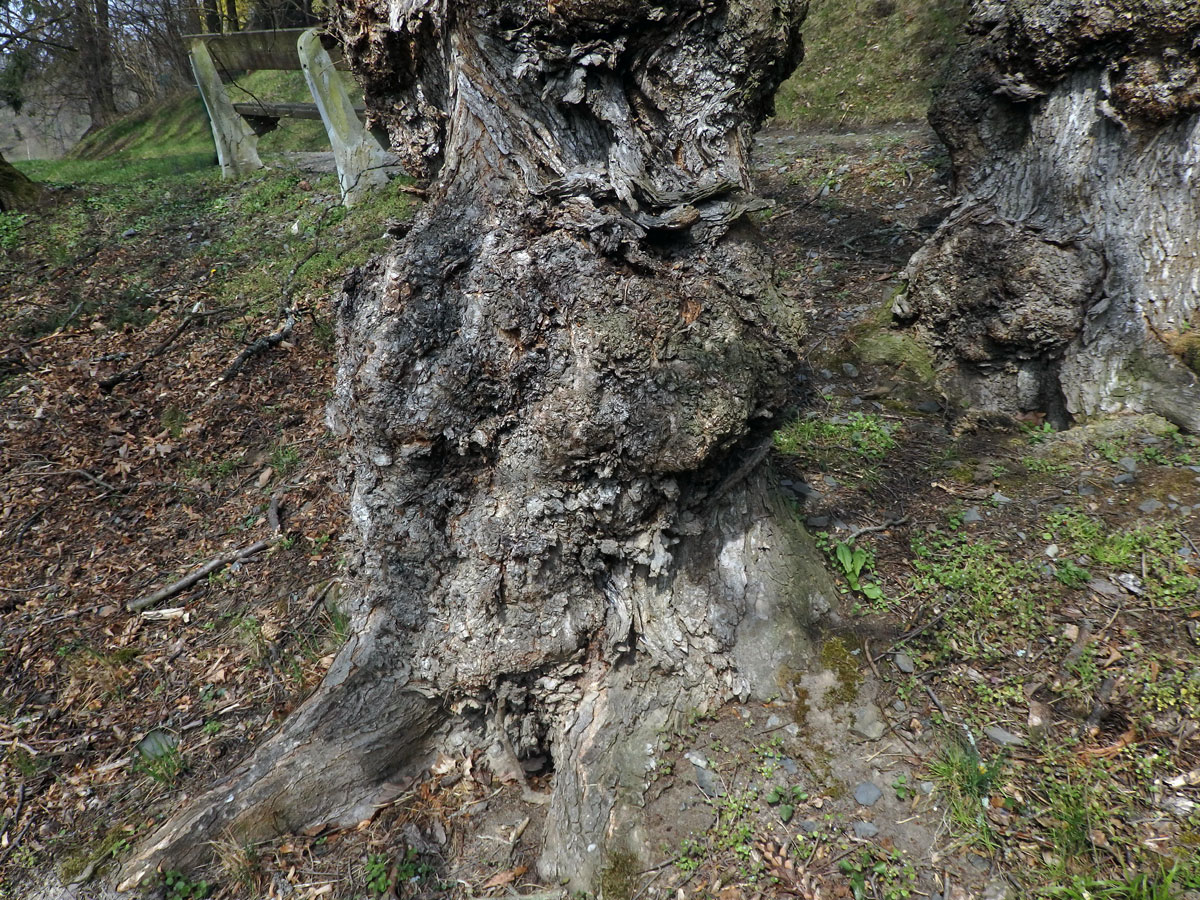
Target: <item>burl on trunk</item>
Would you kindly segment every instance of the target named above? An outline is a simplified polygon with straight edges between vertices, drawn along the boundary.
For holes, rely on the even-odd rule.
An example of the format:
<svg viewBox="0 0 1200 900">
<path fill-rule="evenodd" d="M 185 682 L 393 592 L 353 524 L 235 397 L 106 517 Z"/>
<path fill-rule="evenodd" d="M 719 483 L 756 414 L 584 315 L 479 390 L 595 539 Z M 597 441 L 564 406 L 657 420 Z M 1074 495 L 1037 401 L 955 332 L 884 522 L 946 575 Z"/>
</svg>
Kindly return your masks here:
<svg viewBox="0 0 1200 900">
<path fill-rule="evenodd" d="M 930 119 L 949 148 L 961 204 L 908 266 L 908 290 L 898 298 L 893 311 L 903 323 L 914 322 L 942 354 L 945 389 L 968 406 L 1012 413 L 1041 410 L 1062 425 L 1072 418 L 1128 409 L 1154 411 L 1193 431 L 1200 430 L 1200 393 L 1187 333 L 1200 327 L 1200 2 L 1189 0 L 978 0 L 945 87 L 934 100 Z"/>
<path fill-rule="evenodd" d="M 359 543 L 350 592 L 352 635 L 316 694 L 239 769 L 160 828 L 122 872 L 133 884 L 161 860 L 194 860 L 201 840 L 230 829 L 243 838 L 365 817 L 398 777 L 419 771 L 438 748 L 490 747 L 493 758 L 551 753 L 555 769 L 541 874 L 590 886 L 611 851 L 646 853 L 636 810 L 657 734 L 675 717 L 738 696 L 777 694 L 780 667 L 800 667 L 808 650 L 807 629 L 831 596 L 800 526 L 776 509 L 756 468 L 768 444 L 770 418 L 784 400 L 802 327 L 800 313 L 772 288 L 769 263 L 744 215 L 758 206 L 746 171 L 750 134 L 768 112 L 774 90 L 799 60 L 804 0 L 460 0 L 346 1 L 335 19 L 374 114 L 411 170 L 432 178 L 431 201 L 395 250 L 352 275 L 338 304 L 338 375 L 330 419 L 350 440 L 350 518 Z"/>
</svg>

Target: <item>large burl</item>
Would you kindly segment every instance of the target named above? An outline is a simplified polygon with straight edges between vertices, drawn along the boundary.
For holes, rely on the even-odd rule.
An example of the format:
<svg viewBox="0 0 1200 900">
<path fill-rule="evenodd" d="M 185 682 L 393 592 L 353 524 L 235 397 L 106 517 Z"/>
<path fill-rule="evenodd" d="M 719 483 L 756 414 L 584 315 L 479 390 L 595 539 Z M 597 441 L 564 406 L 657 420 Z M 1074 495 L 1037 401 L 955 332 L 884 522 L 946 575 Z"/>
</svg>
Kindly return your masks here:
<svg viewBox="0 0 1200 900">
<path fill-rule="evenodd" d="M 769 111 L 774 90 L 800 58 L 801 0 L 651 3 L 634 0 L 393 1 L 341 3 L 334 17 L 375 119 L 411 168 L 431 180 L 431 200 L 395 249 L 352 275 L 338 304 L 338 373 L 330 419 L 348 437 L 350 516 L 357 547 L 347 590 L 352 636 L 319 689 L 246 763 L 160 828 L 124 871 L 132 882 L 161 859 L 194 860 L 200 842 L 227 829 L 253 840 L 316 823 L 344 824 L 364 817 L 397 779 L 418 773 L 436 749 L 484 749 L 497 767 L 548 751 L 555 763 L 541 873 L 588 888 L 611 852 L 647 852 L 638 808 L 659 731 L 676 716 L 738 696 L 779 694 L 778 671 L 804 665 L 808 626 L 827 603 L 828 587 L 801 530 L 777 510 L 758 472 L 772 416 L 784 400 L 801 327 L 800 312 L 779 296 L 745 213 L 757 207 L 746 168 L 750 135 Z"/>
</svg>

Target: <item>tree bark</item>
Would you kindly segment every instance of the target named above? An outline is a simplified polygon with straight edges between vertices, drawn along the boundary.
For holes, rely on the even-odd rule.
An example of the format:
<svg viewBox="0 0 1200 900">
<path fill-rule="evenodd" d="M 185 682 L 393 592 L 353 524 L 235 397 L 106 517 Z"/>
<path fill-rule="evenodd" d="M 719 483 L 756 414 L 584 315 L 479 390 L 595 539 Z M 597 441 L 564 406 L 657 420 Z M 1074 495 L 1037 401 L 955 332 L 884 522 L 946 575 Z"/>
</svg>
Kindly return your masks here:
<svg viewBox="0 0 1200 900">
<path fill-rule="evenodd" d="M 36 205 L 41 196 L 42 187 L 14 167 L 0 153 L 0 212 L 21 211 L 30 209 Z"/>
<path fill-rule="evenodd" d="M 132 885 L 162 859 L 184 865 L 204 852 L 204 841 L 227 828 L 250 840 L 311 824 L 356 822 L 403 775 L 417 773 L 437 747 L 490 749 L 493 758 L 551 753 L 556 771 L 541 875 L 589 888 L 611 852 L 652 853 L 639 831 L 638 806 L 659 730 L 680 716 L 736 697 L 778 695 L 780 671 L 805 665 L 809 628 L 834 596 L 802 528 L 778 508 L 759 469 L 773 414 L 785 400 L 802 327 L 800 310 L 772 289 L 770 264 L 744 214 L 757 207 L 746 167 L 750 134 L 769 111 L 774 90 L 799 60 L 804 0 L 689 0 L 660 4 L 637 0 L 469 0 L 402 4 L 346 0 L 335 19 L 372 109 L 411 171 L 433 178 L 432 198 L 398 248 L 351 276 L 337 307 L 339 368 L 330 419 L 350 442 L 350 517 L 360 547 L 353 568 L 352 637 L 317 692 L 250 761 L 162 827 L 123 869 Z"/>
<path fill-rule="evenodd" d="M 1195 374 L 1170 352 L 1179 334 L 1200 325 L 1200 180 L 1200 6 L 1192 0 L 1106 0 L 1083 2 L 985 0 L 977 4 L 947 84 L 934 101 L 930 119 L 950 151 L 960 205 L 907 267 L 907 288 L 893 308 L 900 321 L 916 325 L 943 357 L 943 387 L 967 406 L 1010 413 L 1043 409 L 1057 422 L 1125 409 L 1154 411 L 1193 431 L 1200 430 L 1200 395 Z"/>
<path fill-rule="evenodd" d="M 77 0 L 75 7 L 77 35 L 76 44 L 82 83 L 91 121 L 87 133 L 95 131 L 109 124 L 117 117 L 113 65 L 113 43 L 108 0 Z"/>
</svg>

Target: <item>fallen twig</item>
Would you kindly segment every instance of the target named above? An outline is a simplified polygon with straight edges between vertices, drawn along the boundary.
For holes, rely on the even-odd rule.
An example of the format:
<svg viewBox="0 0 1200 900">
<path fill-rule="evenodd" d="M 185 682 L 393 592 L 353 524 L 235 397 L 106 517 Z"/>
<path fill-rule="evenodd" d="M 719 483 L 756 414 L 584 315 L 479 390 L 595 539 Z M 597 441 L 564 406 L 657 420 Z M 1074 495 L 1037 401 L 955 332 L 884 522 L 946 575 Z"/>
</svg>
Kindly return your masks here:
<svg viewBox="0 0 1200 900">
<path fill-rule="evenodd" d="M 880 525 L 863 527 L 855 530 L 844 540 L 844 543 L 851 544 L 864 534 L 880 532 L 884 531 L 892 527 L 907 523 L 910 517 L 906 515 L 897 519 L 889 519 Z"/>
<path fill-rule="evenodd" d="M 126 608 L 131 612 L 140 612 L 190 587 L 208 575 L 224 568 L 232 563 L 266 549 L 271 546 L 272 541 L 262 540 L 240 550 L 218 556 L 207 562 L 184 577 L 152 594 L 130 601 Z"/>
<path fill-rule="evenodd" d="M 190 324 L 199 318 L 198 311 L 194 310 L 185 317 L 171 334 L 138 362 L 122 371 L 101 380 L 97 383 L 103 393 L 109 393 L 118 385 L 138 375 L 146 364 L 167 350 L 170 346 L 187 328 Z"/>
<path fill-rule="evenodd" d="M 237 375 L 249 359 L 285 341 L 291 334 L 295 324 L 295 314 L 289 313 L 284 323 L 276 332 L 259 338 L 246 347 L 218 378 L 216 383 L 223 383 L 227 382 Z"/>
</svg>

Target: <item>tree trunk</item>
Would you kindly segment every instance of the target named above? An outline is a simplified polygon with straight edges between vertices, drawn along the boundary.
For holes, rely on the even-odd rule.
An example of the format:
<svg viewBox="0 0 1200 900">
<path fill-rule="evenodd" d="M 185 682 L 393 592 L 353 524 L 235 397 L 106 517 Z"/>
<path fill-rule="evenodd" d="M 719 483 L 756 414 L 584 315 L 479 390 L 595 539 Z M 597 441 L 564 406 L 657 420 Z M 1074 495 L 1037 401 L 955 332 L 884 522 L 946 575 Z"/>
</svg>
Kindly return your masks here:
<svg viewBox="0 0 1200 900">
<path fill-rule="evenodd" d="M 943 358 L 944 388 L 968 406 L 1010 413 L 1044 410 L 1061 425 L 1073 418 L 1127 409 L 1155 411 L 1192 431 L 1200 430 L 1200 395 L 1195 374 L 1172 352 L 1186 345 L 1179 337 L 1200 323 L 1200 5 L 1193 0 L 1103 0 L 1091 3 L 986 1 L 978 3 L 946 87 L 935 100 L 930 119 L 950 150 L 960 205 L 907 267 L 907 290 L 894 305 L 895 316 L 920 328 Z"/>
<path fill-rule="evenodd" d="M 203 0 L 204 18 L 206 28 L 208 33 L 217 34 L 221 33 L 221 18 L 218 5 L 216 0 Z"/>
<path fill-rule="evenodd" d="M 81 79 L 88 104 L 90 122 L 87 133 L 93 132 L 111 123 L 117 116 L 114 84 L 113 61 L 113 49 L 108 0 L 79 0 L 75 7 L 77 27 L 76 47 L 78 53 Z"/>
<path fill-rule="evenodd" d="M 251 841 L 314 823 L 350 823 L 366 815 L 399 777 L 418 772 L 438 746 L 491 748 L 493 758 L 551 753 L 556 772 L 541 863 L 542 876 L 592 885 L 610 852 L 653 853 L 637 830 L 641 790 L 659 730 L 681 715 L 737 697 L 778 695 L 780 670 L 804 666 L 808 628 L 833 596 L 800 525 L 776 507 L 758 467 L 769 441 L 771 416 L 785 400 L 801 328 L 800 311 L 771 287 L 769 263 L 744 215 L 756 206 L 747 171 L 749 133 L 768 113 L 774 90 L 799 60 L 804 0 L 688 0 L 659 5 L 639 0 L 485 0 L 402 4 L 346 0 L 335 18 L 369 102 L 411 170 L 434 178 L 431 200 L 396 250 L 352 275 L 337 306 L 339 370 L 330 418 L 351 439 L 350 515 L 360 548 L 353 568 L 352 637 L 316 694 L 242 767 L 159 829 L 121 873 L 131 885 L 161 860 L 186 865 L 226 828 Z"/>
<path fill-rule="evenodd" d="M 41 195 L 42 189 L 40 185 L 30 179 L 12 165 L 0 153 L 0 212 L 20 211 L 29 209 L 35 206 Z"/>
</svg>

